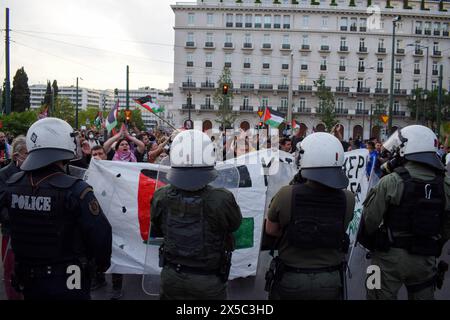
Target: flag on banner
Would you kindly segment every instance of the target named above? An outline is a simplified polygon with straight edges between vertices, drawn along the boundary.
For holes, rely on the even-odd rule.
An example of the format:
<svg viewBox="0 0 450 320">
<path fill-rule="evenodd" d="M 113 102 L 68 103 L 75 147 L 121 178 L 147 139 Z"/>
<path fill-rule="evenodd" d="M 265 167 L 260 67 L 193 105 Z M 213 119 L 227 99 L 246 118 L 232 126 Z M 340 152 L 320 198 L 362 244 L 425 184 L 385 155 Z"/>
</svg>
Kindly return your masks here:
<svg viewBox="0 0 450 320">
<path fill-rule="evenodd" d="M 97 115 L 97 116 L 94 121 L 94 125 L 98 128 L 102 125 L 103 117 L 102 113 L 100 110 Z"/>
<path fill-rule="evenodd" d="M 291 127 L 292 125 L 292 129 L 298 129 L 300 128 L 300 124 L 294 119 L 292 121 Z"/>
<path fill-rule="evenodd" d="M 275 128 L 278 128 L 279 125 L 285 121 L 284 116 L 283 114 L 276 111 L 272 110 L 268 107 L 266 107 L 264 114 L 263 120 L 265 124 L 267 124 Z"/>
<path fill-rule="evenodd" d="M 147 96 L 136 99 L 134 99 L 135 102 L 149 111 L 153 113 L 159 113 L 164 111 L 164 108 L 156 103 L 149 94 Z"/>
<path fill-rule="evenodd" d="M 48 117 L 48 107 L 46 107 L 40 114 L 39 112 L 38 118 L 39 120 L 44 118 Z"/>
<path fill-rule="evenodd" d="M 117 101 L 115 106 L 112 109 L 108 115 L 107 119 L 106 120 L 106 126 L 108 133 L 114 128 L 115 128 L 117 124 L 118 114 L 119 105 L 119 101 Z"/>
</svg>

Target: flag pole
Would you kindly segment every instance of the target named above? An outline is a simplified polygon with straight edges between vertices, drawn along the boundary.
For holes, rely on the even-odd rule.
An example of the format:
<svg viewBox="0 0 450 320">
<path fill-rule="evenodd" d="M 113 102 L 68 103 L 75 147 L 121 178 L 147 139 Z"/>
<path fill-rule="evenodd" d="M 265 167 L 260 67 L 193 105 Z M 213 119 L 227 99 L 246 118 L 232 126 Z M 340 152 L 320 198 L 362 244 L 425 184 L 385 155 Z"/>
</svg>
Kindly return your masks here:
<svg viewBox="0 0 450 320">
<path fill-rule="evenodd" d="M 153 114 L 154 115 L 168 125 L 172 128 L 177 131 L 179 131 L 179 129 L 178 129 L 171 124 L 167 121 L 156 114 L 157 113 L 152 112 Z"/>
</svg>

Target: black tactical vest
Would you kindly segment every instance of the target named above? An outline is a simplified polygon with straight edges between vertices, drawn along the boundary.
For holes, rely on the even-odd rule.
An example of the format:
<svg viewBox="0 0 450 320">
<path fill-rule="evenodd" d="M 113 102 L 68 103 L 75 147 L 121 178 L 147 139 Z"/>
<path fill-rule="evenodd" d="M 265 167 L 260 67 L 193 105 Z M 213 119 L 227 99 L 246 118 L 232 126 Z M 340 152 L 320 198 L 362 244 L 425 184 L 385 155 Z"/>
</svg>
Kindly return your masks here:
<svg viewBox="0 0 450 320">
<path fill-rule="evenodd" d="M 164 214 L 163 233 L 164 231 L 164 254 L 167 261 L 173 263 L 179 263 L 188 266 L 209 269 L 219 267 L 221 256 L 224 250 L 226 230 L 220 230 L 220 226 L 215 221 L 215 229 L 213 229 L 205 211 L 206 208 L 204 199 L 211 187 L 208 186 L 204 189 L 195 193 L 187 193 L 178 189 L 174 189 L 169 192 L 165 203 L 168 212 Z"/>
<path fill-rule="evenodd" d="M 440 255 L 440 249 L 441 229 L 443 221 L 445 201 L 444 180 L 443 176 L 437 175 L 435 179 L 431 181 L 424 181 L 411 177 L 408 171 L 404 167 L 400 167 L 394 170 L 400 176 L 404 183 L 404 188 L 401 200 L 400 205 L 391 205 L 388 210 L 385 216 L 385 223 L 392 233 L 400 232 L 411 235 L 411 237 L 405 238 L 398 237 L 394 239 L 393 247 L 399 247 L 407 249 L 410 253 L 429 256 Z"/>
<path fill-rule="evenodd" d="M 338 249 L 347 252 L 349 244 L 349 239 L 345 229 L 345 219 L 347 202 L 344 191 L 331 189 L 319 192 L 304 184 L 297 184 L 293 186 L 292 195 L 292 201 L 291 220 L 287 228 L 287 239 L 292 246 L 303 249 L 319 249 L 323 248 L 330 249 Z"/>
<path fill-rule="evenodd" d="M 75 224 L 78 212 L 76 211 L 77 205 L 74 201 L 72 190 L 76 182 L 81 180 L 59 173 L 44 180 L 36 187 L 32 187 L 28 174 L 21 172 L 8 179 L 7 186 L 7 196 L 9 216 L 11 231 L 11 244 L 18 262 L 25 265 L 38 265 L 43 264 L 50 265 L 74 261 L 78 257 L 82 256 L 81 238 Z"/>
</svg>

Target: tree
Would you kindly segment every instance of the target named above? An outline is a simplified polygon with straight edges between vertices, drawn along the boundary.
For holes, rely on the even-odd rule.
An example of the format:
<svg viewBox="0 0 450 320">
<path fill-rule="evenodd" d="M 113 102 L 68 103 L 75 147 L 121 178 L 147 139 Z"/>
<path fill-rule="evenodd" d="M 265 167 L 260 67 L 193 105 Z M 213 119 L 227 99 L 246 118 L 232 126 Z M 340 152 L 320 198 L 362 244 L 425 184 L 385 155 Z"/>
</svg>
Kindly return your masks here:
<svg viewBox="0 0 450 320">
<path fill-rule="evenodd" d="M 324 124 L 328 132 L 331 132 L 334 126 L 339 122 L 335 110 L 335 104 L 334 95 L 326 88 L 325 83 L 325 78 L 322 74 L 317 81 L 314 81 L 314 85 L 318 87 L 317 95 L 319 102 L 319 115 L 321 120 Z"/>
<path fill-rule="evenodd" d="M 29 128 L 37 119 L 37 114 L 36 110 L 29 110 L 22 112 L 13 112 L 8 115 L 4 114 L 5 115 L 0 116 L 0 120 L 2 121 L 4 130 L 14 136 L 20 135 L 21 134 L 26 135 Z"/>
<path fill-rule="evenodd" d="M 11 110 L 14 112 L 22 112 L 30 108 L 30 91 L 28 85 L 28 77 L 23 67 L 18 69 L 14 77 L 13 82 L 13 87 L 11 91 Z"/>
<path fill-rule="evenodd" d="M 50 108 L 52 101 L 52 90 L 51 86 L 50 81 L 47 81 L 47 85 L 46 92 L 44 96 L 43 106 L 44 105 Z"/>
<path fill-rule="evenodd" d="M 234 121 L 236 120 L 236 115 L 232 113 L 232 109 L 231 104 L 233 96 L 232 90 L 233 86 L 233 83 L 231 79 L 231 73 L 229 68 L 225 67 L 224 68 L 221 75 L 217 83 L 218 87 L 215 92 L 213 98 L 214 103 L 218 104 L 219 108 L 215 121 L 220 124 L 220 127 L 224 130 L 233 128 Z M 226 89 L 223 87 L 226 86 Z"/>
<path fill-rule="evenodd" d="M 61 97 L 57 97 L 59 98 L 55 99 L 55 104 L 52 116 L 63 120 L 67 122 L 73 127 L 75 126 L 75 107 L 70 101 L 68 98 Z"/>
<path fill-rule="evenodd" d="M 146 131 L 146 127 L 142 119 L 142 117 L 141 110 L 137 109 L 133 109 L 135 110 L 130 110 L 132 111 L 131 120 L 131 127 L 135 126 L 136 127 L 140 130 L 142 131 Z M 125 123 L 125 115 L 124 113 L 125 109 L 121 109 L 118 116 L 118 125 L 115 127 L 119 130 L 122 125 L 122 123 Z"/>
<path fill-rule="evenodd" d="M 3 113 L 5 110 L 5 101 L 6 97 L 5 96 L 5 84 L 4 82 L 2 90 L 1 88 L 0 91 L 0 114 L 4 114 Z"/>
<path fill-rule="evenodd" d="M 52 84 L 52 87 L 55 100 L 56 99 L 58 95 L 59 89 L 58 90 L 57 80 L 54 80 Z"/>
<path fill-rule="evenodd" d="M 411 113 L 412 118 L 415 120 L 417 109 L 419 113 L 419 120 L 424 124 L 429 127 L 433 129 L 436 127 L 438 104 L 438 90 L 429 91 L 424 100 L 425 94 L 424 96 L 425 90 L 422 88 L 418 88 L 412 91 L 412 95 L 408 98 L 407 102 L 407 106 Z M 446 110 L 448 110 L 450 103 L 450 98 L 445 89 L 443 89 L 443 97 L 441 115 L 441 119 L 445 120 Z"/>
</svg>

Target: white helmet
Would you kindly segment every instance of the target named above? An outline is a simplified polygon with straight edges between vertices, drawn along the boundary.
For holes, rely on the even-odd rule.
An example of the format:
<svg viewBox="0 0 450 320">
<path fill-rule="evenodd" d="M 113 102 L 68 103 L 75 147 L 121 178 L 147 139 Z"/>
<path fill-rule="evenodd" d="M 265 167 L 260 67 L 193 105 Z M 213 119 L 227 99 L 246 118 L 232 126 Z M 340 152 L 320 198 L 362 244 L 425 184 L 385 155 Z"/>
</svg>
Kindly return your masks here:
<svg viewBox="0 0 450 320">
<path fill-rule="evenodd" d="M 427 127 L 420 125 L 411 125 L 404 128 L 400 129 L 393 133 L 383 145 L 385 149 L 392 153 L 398 152 L 400 156 L 408 160 L 423 163 L 439 170 L 444 170 L 444 166 L 437 155 L 438 147 L 439 143 L 437 138 L 433 131 Z"/>
<path fill-rule="evenodd" d="M 208 135 L 198 130 L 187 130 L 177 134 L 171 145 L 170 158 L 171 169 L 166 177 L 170 183 L 178 188 L 185 190 L 192 191 L 198 190 L 204 187 L 209 183 L 216 179 L 218 172 L 214 169 L 216 156 L 215 157 L 214 145 Z"/>
<path fill-rule="evenodd" d="M 321 132 L 317 132 L 307 136 L 300 144 L 300 168 L 301 176 L 309 180 L 315 181 L 332 188 L 339 189 L 345 189 L 348 185 L 349 181 L 343 170 L 344 158 L 344 150 L 342 144 L 337 138 L 330 134 Z"/>
<path fill-rule="evenodd" d="M 32 171 L 46 166 L 52 163 L 62 160 L 71 160 L 76 157 L 78 149 L 76 139 L 76 134 L 71 126 L 66 122 L 60 119 L 48 117 L 37 121 L 27 130 L 26 143 L 29 155 L 20 168 L 24 171 Z"/>
</svg>

